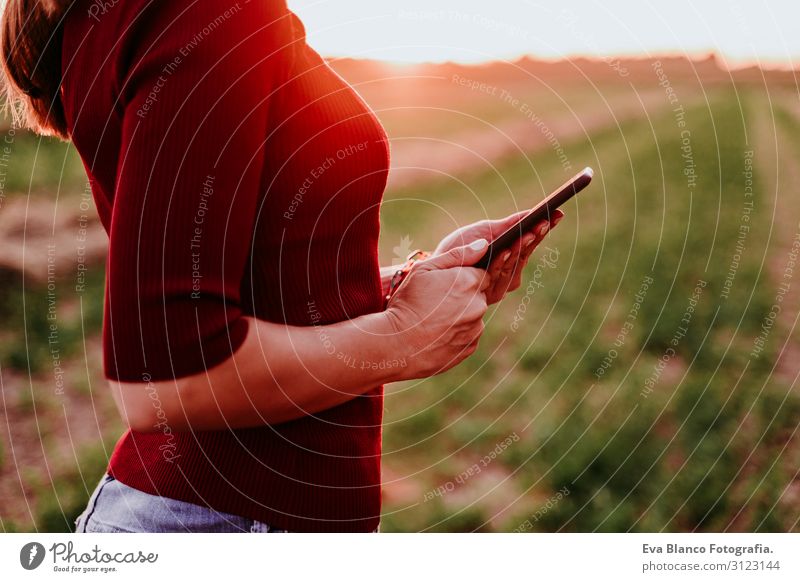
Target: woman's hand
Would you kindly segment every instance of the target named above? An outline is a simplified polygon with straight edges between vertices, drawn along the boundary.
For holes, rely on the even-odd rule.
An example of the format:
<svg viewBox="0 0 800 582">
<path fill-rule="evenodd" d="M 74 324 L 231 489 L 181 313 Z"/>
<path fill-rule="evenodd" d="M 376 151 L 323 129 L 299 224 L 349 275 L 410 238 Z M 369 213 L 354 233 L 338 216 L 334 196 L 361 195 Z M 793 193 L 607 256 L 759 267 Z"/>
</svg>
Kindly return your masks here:
<svg viewBox="0 0 800 582">
<path fill-rule="evenodd" d="M 473 264 L 485 254 L 489 243 L 484 239 L 477 239 L 468 246 L 460 246 L 416 264 L 391 299 L 386 311 L 397 335 L 397 345 L 402 345 L 409 362 L 408 379 L 432 376 L 452 368 L 474 352 L 485 327 L 482 320 L 487 308 L 485 291 L 490 281 L 485 270 L 464 266 Z"/>
<path fill-rule="evenodd" d="M 550 221 L 542 221 L 532 231 L 525 234 L 503 253 L 493 259 L 488 269 L 489 282 L 485 291 L 488 305 L 498 302 L 508 293 L 520 288 L 522 272 L 532 253 L 550 229 L 556 226 L 564 216 L 562 211 L 556 209 Z M 447 235 L 439 244 L 433 254 L 435 257 L 452 249 L 479 239 L 493 240 L 515 224 L 530 211 L 526 210 L 498 220 L 484 220 L 460 228 Z"/>
</svg>

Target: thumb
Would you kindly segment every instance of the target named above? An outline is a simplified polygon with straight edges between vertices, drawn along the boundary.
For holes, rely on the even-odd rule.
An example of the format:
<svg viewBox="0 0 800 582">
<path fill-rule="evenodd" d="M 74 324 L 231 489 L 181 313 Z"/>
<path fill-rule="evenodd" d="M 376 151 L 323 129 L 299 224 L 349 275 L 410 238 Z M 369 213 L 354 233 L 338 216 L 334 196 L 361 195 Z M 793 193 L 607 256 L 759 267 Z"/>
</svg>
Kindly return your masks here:
<svg viewBox="0 0 800 582">
<path fill-rule="evenodd" d="M 473 266 L 477 261 L 481 259 L 486 252 L 488 247 L 488 243 L 486 239 L 480 238 L 467 245 L 454 248 L 445 253 L 433 257 L 420 262 L 417 266 L 418 269 L 427 271 L 439 269 L 445 269 L 464 266 Z"/>
</svg>

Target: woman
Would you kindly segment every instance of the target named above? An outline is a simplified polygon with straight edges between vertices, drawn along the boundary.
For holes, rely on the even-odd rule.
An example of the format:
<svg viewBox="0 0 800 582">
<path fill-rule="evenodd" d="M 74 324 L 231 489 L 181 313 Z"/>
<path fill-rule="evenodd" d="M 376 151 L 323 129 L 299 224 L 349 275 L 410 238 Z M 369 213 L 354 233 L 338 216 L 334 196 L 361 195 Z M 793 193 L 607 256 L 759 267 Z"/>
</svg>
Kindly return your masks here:
<svg viewBox="0 0 800 582">
<path fill-rule="evenodd" d="M 484 254 L 488 240 L 518 217 L 464 227 L 445 238 L 430 258 L 418 262 L 386 305 L 393 270 L 378 267 L 379 207 L 389 168 L 386 133 L 365 103 L 306 43 L 302 24 L 281 0 L 202 0 L 171 2 L 153 0 L 63 1 L 7 0 L 3 23 L 2 55 L 10 98 L 35 130 L 71 139 L 84 162 L 100 218 L 109 236 L 103 335 L 104 369 L 122 417 L 130 428 L 117 443 L 105 475 L 76 524 L 79 532 L 134 531 L 377 531 L 380 514 L 380 454 L 383 383 L 440 374 L 472 354 L 482 333 L 485 307 L 519 285 L 521 269 L 550 224 L 544 223 L 484 271 L 468 267 Z"/>
</svg>

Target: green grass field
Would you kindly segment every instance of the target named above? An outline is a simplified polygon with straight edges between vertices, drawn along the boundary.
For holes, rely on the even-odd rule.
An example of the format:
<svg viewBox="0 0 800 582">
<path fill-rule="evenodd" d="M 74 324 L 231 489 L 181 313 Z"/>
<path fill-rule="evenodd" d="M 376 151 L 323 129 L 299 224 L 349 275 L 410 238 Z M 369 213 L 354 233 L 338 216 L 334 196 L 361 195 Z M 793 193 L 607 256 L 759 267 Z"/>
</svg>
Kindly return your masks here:
<svg viewBox="0 0 800 582">
<path fill-rule="evenodd" d="M 774 143 L 759 141 L 759 135 L 776 136 L 772 115 L 779 119 L 780 161 L 795 164 L 797 140 L 789 139 L 796 123 L 785 107 L 793 97 L 784 95 L 770 107 L 762 92 L 716 91 L 707 104 L 686 108 L 684 129 L 670 109 L 569 144 L 569 157 L 599 169 L 599 181 L 566 208 L 567 217 L 535 257 L 520 291 L 492 311 L 478 357 L 450 373 L 412 385 L 389 388 L 384 459 L 390 478 L 385 530 L 594 531 L 797 530 L 800 402 L 795 383 L 796 363 L 777 360 L 797 338 L 789 333 L 797 313 L 785 308 L 758 358 L 749 354 L 773 303 L 798 225 L 800 201 L 784 188 L 776 204 Z M 418 237 L 414 246 L 430 247 L 449 221 L 443 214 L 437 229 L 431 216 L 421 231 L 417 217 L 431 201 L 464 221 L 511 211 L 567 177 L 550 151 L 515 159 L 464 184 L 434 183 L 422 191 L 394 192 L 394 198 L 422 201 L 405 203 L 406 211 L 384 213 L 384 241 Z M 682 130 L 689 129 L 693 179 L 686 176 Z M 510 434 L 520 438 L 493 458 L 491 451 Z M 741 253 L 736 252 L 741 225 L 746 235 Z M 742 255 L 730 281 L 732 260 Z M 752 176 L 745 176 L 751 153 Z"/>
<path fill-rule="evenodd" d="M 677 86 L 680 102 L 658 106 L 560 142 L 573 170 L 568 172 L 552 147 L 540 147 L 476 166 L 462 176 L 442 177 L 388 190 L 382 212 L 381 256 L 386 265 L 406 246 L 429 248 L 456 225 L 525 208 L 586 164 L 596 168 L 596 183 L 564 209 L 568 215 L 533 257 L 519 290 L 490 311 L 478 354 L 450 372 L 427 380 L 387 386 L 384 438 L 384 531 L 797 531 L 800 518 L 800 406 L 797 322 L 800 304 L 800 282 L 792 246 L 800 230 L 800 200 L 793 189 L 800 171 L 800 109 L 791 86 L 738 85 L 717 84 L 701 95 L 695 85 Z M 99 337 L 102 312 L 102 268 L 92 268 L 85 292 L 76 293 L 69 275 L 57 283 L 62 353 L 67 371 L 66 395 L 54 395 L 51 352 L 47 343 L 47 285 L 24 280 L 10 269 L 0 269 L 0 360 L 5 428 L 0 440 L 0 525 L 4 531 L 66 531 L 85 502 L 121 429 L 100 374 Z M 18 133 L 4 198 L 58 194 L 72 204 L 84 187 L 79 161 L 66 146 Z M 523 119 L 518 112 L 484 97 L 459 107 L 491 123 Z M 399 98 L 382 103 L 367 95 L 391 133 L 414 134 L 409 111 L 392 112 Z M 459 115 L 445 113 L 425 130 L 440 138 L 457 139 Z M 577 116 L 599 103 L 578 89 L 561 99 Z M 613 84 L 607 93 L 616 96 L 626 93 Z"/>
</svg>

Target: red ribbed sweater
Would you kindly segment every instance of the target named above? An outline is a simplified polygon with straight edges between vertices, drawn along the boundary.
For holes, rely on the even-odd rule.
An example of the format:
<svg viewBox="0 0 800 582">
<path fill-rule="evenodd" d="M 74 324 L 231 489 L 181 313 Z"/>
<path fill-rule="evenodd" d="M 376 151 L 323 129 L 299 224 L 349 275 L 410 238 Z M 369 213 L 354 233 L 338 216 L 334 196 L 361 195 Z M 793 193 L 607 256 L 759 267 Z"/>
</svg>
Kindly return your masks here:
<svg viewBox="0 0 800 582">
<path fill-rule="evenodd" d="M 107 378 L 143 383 L 198 373 L 223 361 L 240 346 L 248 330 L 244 315 L 292 325 L 325 325 L 382 309 L 378 260 L 379 206 L 389 168 L 386 133 L 365 103 L 306 43 L 303 26 L 282 0 L 120 0 L 114 4 L 77 0 L 65 21 L 63 43 L 63 97 L 71 136 L 87 170 L 99 215 L 109 237 L 103 334 L 104 367 Z M 380 514 L 380 447 L 383 387 L 377 385 L 366 394 L 327 411 L 283 424 L 240 430 L 173 433 L 164 417 L 156 433 L 125 432 L 109 462 L 112 476 L 136 489 L 267 522 L 275 527 L 297 531 L 373 531 Z"/>
</svg>

